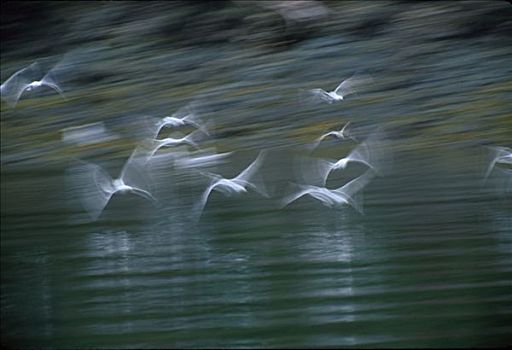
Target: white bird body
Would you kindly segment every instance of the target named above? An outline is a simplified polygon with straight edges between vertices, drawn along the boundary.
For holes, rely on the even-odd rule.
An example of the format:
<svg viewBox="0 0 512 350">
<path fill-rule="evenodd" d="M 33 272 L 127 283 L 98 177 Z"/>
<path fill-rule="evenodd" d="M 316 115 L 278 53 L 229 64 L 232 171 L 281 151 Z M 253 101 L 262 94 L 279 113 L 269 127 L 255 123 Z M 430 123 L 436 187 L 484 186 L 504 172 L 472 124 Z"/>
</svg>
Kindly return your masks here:
<svg viewBox="0 0 512 350">
<path fill-rule="evenodd" d="M 315 141 L 311 147 L 311 151 L 312 151 L 326 138 L 331 136 L 332 137 L 339 140 L 345 140 L 349 138 L 355 141 L 358 141 L 352 136 L 351 136 L 347 129 L 350 123 L 351 122 L 347 122 L 340 130 L 336 130 L 330 131 L 322 135 Z"/>
<path fill-rule="evenodd" d="M 367 152 L 363 152 L 361 146 L 366 146 L 363 144 L 357 147 L 347 156 L 343 158 L 336 161 L 324 160 L 320 160 L 318 164 L 320 168 L 320 172 L 322 175 L 323 184 L 324 186 L 329 175 L 332 171 L 345 169 L 351 162 L 361 163 L 367 166 L 376 172 L 378 172 L 374 165 L 371 164 L 369 160 L 369 156 Z"/>
<path fill-rule="evenodd" d="M 155 139 L 151 141 L 152 145 L 147 158 L 153 157 L 158 150 L 163 147 L 168 147 L 180 145 L 185 144 L 191 145 L 197 149 L 201 149 L 200 148 L 195 141 L 200 130 L 197 130 L 181 138 L 173 138 L 169 137 L 162 139 Z"/>
<path fill-rule="evenodd" d="M 368 184 L 375 174 L 372 170 L 368 170 L 362 175 L 350 181 L 343 186 L 333 190 L 318 186 L 310 185 L 298 185 L 300 189 L 299 191 L 287 197 L 282 200 L 282 207 L 286 206 L 292 202 L 306 195 L 308 195 L 320 201 L 326 206 L 332 208 L 340 208 L 347 204 L 352 206 L 361 213 L 363 212 L 361 202 L 361 198 L 356 196 L 361 189 Z"/>
<path fill-rule="evenodd" d="M 197 129 L 202 131 L 204 134 L 209 135 L 209 133 L 206 126 L 201 125 L 200 118 L 197 113 L 194 109 L 195 104 L 189 105 L 182 108 L 170 116 L 167 116 L 160 119 L 150 117 L 149 120 L 153 124 L 150 127 L 151 136 L 156 139 L 161 131 L 164 127 L 170 127 L 175 128 L 182 127 L 188 125 L 192 126 Z"/>
<path fill-rule="evenodd" d="M 200 217 L 203 209 L 207 202 L 210 193 L 214 190 L 218 191 L 228 196 L 244 193 L 248 192 L 247 187 L 251 188 L 263 196 L 268 197 L 266 190 L 262 182 L 255 178 L 256 171 L 260 168 L 265 153 L 262 151 L 254 161 L 243 171 L 236 177 L 229 179 L 223 178 L 222 176 L 215 174 L 202 172 L 202 174 L 211 178 L 212 182 L 207 188 L 203 194 L 200 201 L 196 207 L 195 211 L 198 213 L 197 217 Z"/>
<path fill-rule="evenodd" d="M 141 188 L 143 181 L 140 181 L 140 171 L 137 166 L 135 157 L 133 152 L 132 155 L 125 164 L 119 177 L 114 179 L 101 167 L 95 164 L 79 161 L 78 165 L 71 168 L 68 172 L 67 181 L 79 192 L 78 195 L 83 207 L 88 213 L 93 221 L 97 220 L 112 197 L 116 194 L 126 194 L 130 193 L 156 203 L 156 200 L 148 190 Z"/>
<path fill-rule="evenodd" d="M 32 91 L 43 86 L 50 87 L 60 94 L 62 98 L 66 99 L 62 90 L 52 76 L 52 71 L 48 72 L 41 80 L 33 80 L 34 76 L 42 75 L 37 61 L 27 67 L 16 72 L 0 86 L 1 97 L 14 108 L 24 92 L 27 91 Z"/>
<path fill-rule="evenodd" d="M 364 75 L 354 74 L 353 76 L 341 82 L 334 90 L 330 91 L 326 91 L 320 88 L 317 88 L 310 90 L 310 93 L 328 103 L 331 104 L 340 102 L 344 100 L 346 96 L 356 93 L 359 88 L 358 87 L 372 80 L 370 76 Z"/>
<path fill-rule="evenodd" d="M 494 168 L 496 164 L 512 164 L 512 149 L 511 149 L 507 147 L 491 147 L 493 154 L 493 159 L 492 159 L 484 176 L 484 183 L 485 183 L 488 177 Z"/>
</svg>

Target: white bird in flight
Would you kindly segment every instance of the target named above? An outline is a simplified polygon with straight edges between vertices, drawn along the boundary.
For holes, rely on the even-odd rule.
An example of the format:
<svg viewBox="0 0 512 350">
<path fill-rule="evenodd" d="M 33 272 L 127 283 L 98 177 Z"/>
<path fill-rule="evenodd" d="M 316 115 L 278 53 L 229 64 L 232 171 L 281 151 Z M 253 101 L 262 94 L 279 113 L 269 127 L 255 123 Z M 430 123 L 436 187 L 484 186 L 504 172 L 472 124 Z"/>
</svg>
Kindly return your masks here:
<svg viewBox="0 0 512 350">
<path fill-rule="evenodd" d="M 212 181 L 203 194 L 199 202 L 196 206 L 194 211 L 197 213 L 197 218 L 199 218 L 207 202 L 210 193 L 214 190 L 221 192 L 228 196 L 236 194 L 246 193 L 248 187 L 265 197 L 268 197 L 266 189 L 261 178 L 256 176 L 256 172 L 260 167 L 266 153 L 265 151 L 261 151 L 256 159 L 244 170 L 236 177 L 229 179 L 224 178 L 221 176 L 216 174 L 201 172 L 205 176 L 210 177 Z"/>
<path fill-rule="evenodd" d="M 311 150 L 313 150 L 327 137 L 331 136 L 339 140 L 345 140 L 350 138 L 351 139 L 355 141 L 358 141 L 348 132 L 347 128 L 351 122 L 349 121 L 338 131 L 330 131 L 326 133 L 321 136 L 315 141 L 311 147 Z"/>
<path fill-rule="evenodd" d="M 200 122 L 200 118 L 197 112 L 193 110 L 191 106 L 186 106 L 170 116 L 167 116 L 160 119 L 154 118 L 150 118 L 149 123 L 153 125 L 151 125 L 151 136 L 156 139 L 161 131 L 164 127 L 171 127 L 175 128 L 184 126 L 189 125 L 194 127 L 199 130 L 201 130 L 204 134 L 209 135 L 207 128 Z"/>
<path fill-rule="evenodd" d="M 146 141 L 146 147 L 142 147 L 142 149 L 145 149 L 146 157 L 146 161 L 153 157 L 158 150 L 163 147 L 168 147 L 182 145 L 186 144 L 194 147 L 199 150 L 200 148 L 196 142 L 198 141 L 199 135 L 203 131 L 197 130 L 181 138 L 176 138 L 168 137 L 161 139 L 153 139 L 149 141 Z M 137 152 L 139 153 L 141 150 L 138 146 Z M 147 145 L 149 142 L 149 148 Z"/>
<path fill-rule="evenodd" d="M 486 182 L 488 177 L 497 163 L 500 164 L 512 164 L 512 149 L 511 149 L 507 147 L 490 147 L 493 153 L 493 158 L 489 165 L 487 170 L 484 176 L 484 183 Z"/>
<path fill-rule="evenodd" d="M 125 194 L 130 193 L 156 203 L 156 200 L 150 192 L 142 187 L 147 187 L 145 177 L 142 170 L 134 157 L 135 152 L 132 155 L 125 164 L 119 177 L 114 179 L 100 166 L 82 161 L 68 170 L 67 178 L 69 182 L 78 192 L 83 207 L 88 213 L 93 221 L 97 220 L 112 197 L 116 194 Z"/>
<path fill-rule="evenodd" d="M 362 197 L 360 194 L 360 190 L 369 183 L 369 182 L 375 175 L 373 171 L 369 169 L 362 175 L 352 180 L 339 188 L 332 190 L 322 187 L 311 185 L 297 185 L 300 190 L 284 198 L 281 203 L 281 208 L 284 207 L 303 196 L 308 195 L 322 202 L 326 206 L 332 208 L 340 208 L 347 204 L 352 206 L 355 209 L 362 214 L 363 213 L 362 202 Z"/>
<path fill-rule="evenodd" d="M 332 91 L 328 92 L 320 88 L 310 90 L 311 94 L 330 104 L 340 102 L 345 99 L 345 97 L 351 94 L 357 93 L 360 86 L 372 81 L 371 77 L 367 75 L 354 74 L 353 76 L 347 79 L 342 82 Z"/>
<path fill-rule="evenodd" d="M 50 87 L 56 91 L 65 99 L 66 99 L 62 90 L 52 75 L 52 71 L 50 71 L 39 80 L 34 80 L 35 77 L 43 75 L 37 61 L 27 67 L 20 70 L 15 73 L 0 86 L 1 96 L 9 105 L 14 108 L 24 92 L 27 91 L 31 91 L 37 88 L 44 86 Z"/>
<path fill-rule="evenodd" d="M 327 180 L 330 173 L 335 170 L 344 169 L 351 163 L 359 163 L 363 164 L 374 171 L 378 175 L 384 175 L 391 167 L 392 160 L 386 148 L 386 144 L 383 140 L 383 131 L 377 130 L 367 137 L 367 139 L 358 145 L 346 156 L 338 160 L 313 159 L 309 158 L 303 158 L 300 163 L 301 168 L 298 174 L 306 184 L 325 186 Z"/>
</svg>

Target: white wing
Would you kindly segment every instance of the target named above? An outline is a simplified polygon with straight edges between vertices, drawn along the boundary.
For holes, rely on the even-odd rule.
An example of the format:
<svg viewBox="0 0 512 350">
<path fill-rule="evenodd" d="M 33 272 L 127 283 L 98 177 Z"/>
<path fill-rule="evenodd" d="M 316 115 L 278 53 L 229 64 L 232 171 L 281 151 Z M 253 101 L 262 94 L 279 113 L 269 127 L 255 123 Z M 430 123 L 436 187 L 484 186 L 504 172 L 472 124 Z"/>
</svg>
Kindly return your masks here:
<svg viewBox="0 0 512 350">
<path fill-rule="evenodd" d="M 155 202 L 157 201 L 150 192 L 140 189 L 136 187 L 132 187 L 132 193 L 133 193 L 141 197 L 149 200 L 150 201 Z"/>
<path fill-rule="evenodd" d="M 259 168 L 266 154 L 265 150 L 260 152 L 255 160 L 244 170 L 236 177 L 232 179 L 232 181 L 236 181 L 249 182 L 249 180 Z"/>
<path fill-rule="evenodd" d="M 350 94 L 357 93 L 363 86 L 372 82 L 372 78 L 368 75 L 364 74 L 354 74 L 353 76 L 345 80 L 338 85 L 334 91 L 335 93 L 344 97 Z"/>
<path fill-rule="evenodd" d="M 312 190 L 311 188 L 305 188 L 299 185 L 295 185 L 300 188 L 300 190 L 294 193 L 283 198 L 281 202 L 281 206 L 279 207 L 283 208 L 287 206 L 287 205 L 305 195 L 309 194 Z"/>
<path fill-rule="evenodd" d="M 483 183 L 485 184 L 490 174 L 494 168 L 497 162 L 500 162 L 500 160 L 507 156 L 510 156 L 511 152 L 511 149 L 506 147 L 491 147 L 493 146 L 487 148 L 490 149 L 491 153 L 492 160 L 490 162 L 486 172 L 485 171 Z M 509 161 L 505 161 L 506 164 Z"/>
<path fill-rule="evenodd" d="M 99 166 L 94 164 L 79 161 L 77 165 L 73 166 L 67 171 L 66 178 L 67 182 L 71 187 L 72 195 L 77 196 L 82 206 L 87 212 L 93 221 L 97 220 L 114 193 L 114 189 L 111 176 L 105 170 Z"/>
<path fill-rule="evenodd" d="M 195 112 L 191 112 L 191 113 L 184 117 L 183 120 L 184 123 L 191 125 L 201 131 L 206 135 L 210 135 L 210 134 L 207 128 L 210 124 L 210 123 L 206 124 L 200 119 L 199 115 Z"/>
<path fill-rule="evenodd" d="M 250 181 L 245 181 L 245 186 L 246 186 L 252 189 L 264 197 L 268 197 L 270 196 L 266 187 L 264 183 L 263 178 L 260 173 L 257 173 L 253 174 Z"/>
<path fill-rule="evenodd" d="M 41 75 L 40 68 L 37 61 L 27 67 L 18 71 L 14 74 L 0 86 L 1 97 L 12 107 L 14 108 L 22 94 L 32 81 L 39 79 Z"/>
<path fill-rule="evenodd" d="M 201 129 L 194 131 L 189 134 L 183 138 L 183 142 L 188 144 L 194 147 L 199 150 L 200 150 L 200 148 L 197 143 L 203 140 L 205 134 Z"/>
<path fill-rule="evenodd" d="M 162 118 L 158 118 L 146 115 L 142 117 L 141 126 L 142 129 L 141 136 L 145 138 L 157 139 L 159 134 L 161 130 L 165 125 L 165 123 Z"/>
<path fill-rule="evenodd" d="M 147 159 L 144 153 L 140 148 L 136 148 L 132 153 L 124 165 L 121 171 L 120 177 L 124 182 L 127 185 L 149 193 L 151 192 L 151 188 L 152 180 L 147 167 Z"/>
<path fill-rule="evenodd" d="M 350 161 L 363 163 L 364 164 L 371 168 L 375 168 L 374 167 L 370 162 L 370 150 L 368 145 L 365 141 L 352 150 L 346 158 Z"/>
<path fill-rule="evenodd" d="M 54 78 L 51 71 L 45 75 L 41 81 L 43 85 L 45 85 L 55 90 L 60 94 L 62 98 L 67 99 L 64 94 L 62 90 L 57 82 Z"/>
<path fill-rule="evenodd" d="M 296 174 L 300 179 L 302 183 L 310 185 L 319 186 L 324 186 L 327 178 L 335 163 L 334 161 L 314 158 L 304 157 L 305 158 L 300 158 L 298 164 L 299 168 Z"/>
<path fill-rule="evenodd" d="M 350 181 L 343 186 L 337 189 L 333 190 L 333 192 L 336 192 L 346 198 L 349 203 L 356 209 L 362 213 L 362 207 L 361 200 L 356 200 L 358 199 L 356 196 L 370 181 L 374 176 L 375 178 L 375 173 L 371 169 L 368 170 L 362 175 Z"/>
<path fill-rule="evenodd" d="M 385 141 L 383 139 L 384 135 L 382 131 L 378 130 L 369 135 L 366 140 L 354 148 L 352 152 L 347 157 L 350 161 L 359 162 L 364 164 L 371 168 L 380 175 L 385 175 L 392 166 L 392 160 L 391 155 L 388 151 Z"/>
<path fill-rule="evenodd" d="M 208 199 L 210 194 L 214 188 L 218 183 L 218 180 L 213 180 L 212 182 L 207 188 L 202 195 L 199 201 L 193 210 L 195 216 L 197 220 L 199 219 L 203 211 Z"/>
<path fill-rule="evenodd" d="M 317 97 L 327 102 L 331 103 L 333 100 L 331 96 L 325 91 L 323 89 L 317 88 L 318 89 L 313 89 L 308 91 L 315 97 Z"/>
</svg>

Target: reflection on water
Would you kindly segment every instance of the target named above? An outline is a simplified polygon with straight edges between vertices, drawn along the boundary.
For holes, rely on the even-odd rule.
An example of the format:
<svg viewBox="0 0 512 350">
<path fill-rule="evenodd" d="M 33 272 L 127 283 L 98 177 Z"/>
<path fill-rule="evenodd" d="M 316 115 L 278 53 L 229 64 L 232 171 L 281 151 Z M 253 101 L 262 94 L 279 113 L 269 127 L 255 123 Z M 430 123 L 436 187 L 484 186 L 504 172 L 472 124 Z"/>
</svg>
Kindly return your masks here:
<svg viewBox="0 0 512 350">
<path fill-rule="evenodd" d="M 52 93 L 26 94 L 14 109 L 1 103 L 1 346 L 68 348 L 328 347 L 473 347 L 511 344 L 512 217 L 510 168 L 501 163 L 482 181 L 489 164 L 484 145 L 510 147 L 511 25 L 508 3 L 388 2 L 276 2 L 270 5 L 246 1 L 202 2 L 135 2 L 2 4 L 2 82 L 16 70 L 43 56 L 58 62 L 64 55 L 73 63 L 59 73 L 68 101 Z M 66 180 L 66 172 L 77 158 L 103 166 L 108 174 L 119 174 L 134 148 L 148 135 L 142 123 L 146 116 L 164 117 L 195 101 L 212 134 L 200 142 L 201 151 L 186 159 L 185 148 L 161 149 L 145 168 L 156 204 L 129 194 L 115 194 L 95 223 L 83 219 L 84 211 Z M 373 147 L 385 169 L 362 189 L 364 216 L 349 206 L 333 210 L 307 195 L 281 209 L 279 203 L 302 174 L 301 158 L 340 159 L 375 130 L 383 131 L 385 147 Z M 203 170 L 234 178 L 263 148 L 269 151 L 260 171 L 271 198 L 249 191 L 238 197 L 212 192 L 199 222 L 190 213 L 210 181 L 194 170 L 198 162 L 208 161 Z M 319 86 L 329 90 L 356 72 L 370 73 L 374 80 L 370 87 L 338 104 L 312 104 L 299 98 L 302 92 Z M 337 130 L 349 120 L 356 142 L 325 141 L 311 153 L 306 148 L 328 130 Z M 354 164 L 328 175 L 327 186 L 334 189 L 365 172 L 366 165 Z M 225 158 L 209 158 L 227 152 Z"/>
</svg>

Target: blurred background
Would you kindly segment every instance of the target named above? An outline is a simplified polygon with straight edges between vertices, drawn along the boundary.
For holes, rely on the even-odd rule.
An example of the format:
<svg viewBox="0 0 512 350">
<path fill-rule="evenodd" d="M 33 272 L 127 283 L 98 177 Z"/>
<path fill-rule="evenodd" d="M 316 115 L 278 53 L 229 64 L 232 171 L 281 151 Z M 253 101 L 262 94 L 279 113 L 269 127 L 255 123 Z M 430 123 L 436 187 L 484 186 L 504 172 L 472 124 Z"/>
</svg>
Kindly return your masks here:
<svg viewBox="0 0 512 350">
<path fill-rule="evenodd" d="M 108 2 L 1 2 L 1 82 L 36 60 L 53 69 L 67 99 L 50 90 L 26 92 L 14 108 L 1 101 L 1 317 L 2 347 L 33 347 L 193 348 L 204 347 L 474 347 L 512 344 L 512 217 L 510 169 L 498 164 L 484 184 L 482 180 L 492 158 L 489 146 L 512 146 L 512 5 L 507 1 L 230 1 Z M 167 157 L 176 150 L 164 149 L 155 167 L 154 190 L 159 200 L 158 207 L 128 196 L 113 199 L 97 222 L 83 222 L 79 198 L 67 187 L 69 167 L 77 158 L 100 165 L 116 177 L 133 150 L 145 137 L 143 122 L 147 116 L 164 117 L 191 103 L 197 103 L 201 117 L 209 122 L 211 135 L 201 140 L 200 146 L 218 152 L 234 152 L 228 161 L 211 170 L 226 177 L 237 176 L 263 148 L 269 151 L 261 172 L 273 196 L 267 199 L 254 194 L 230 198 L 213 192 L 199 223 L 191 220 L 191 209 L 209 183 L 189 169 L 177 169 Z M 303 153 L 303 148 L 329 129 L 338 129 L 349 120 L 355 137 L 363 141 L 375 128 L 383 131 L 390 168 L 385 175 L 374 179 L 364 190 L 364 216 L 352 209 L 334 210 L 306 197 L 281 210 L 277 204 L 297 175 L 296 161 Z M 371 75 L 374 83 L 339 104 L 311 104 L 299 92 L 319 87 L 329 91 L 358 71 Z M 358 144 L 330 141 L 315 151 L 314 158 L 341 158 Z M 355 165 L 329 179 L 327 187 L 336 188 L 363 172 L 365 168 Z"/>
</svg>

